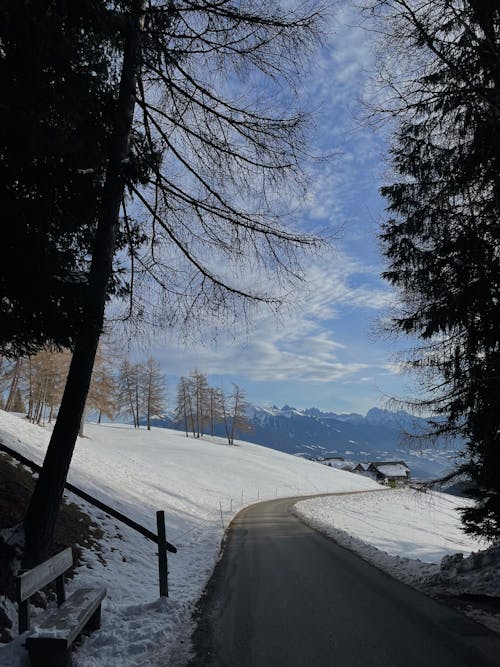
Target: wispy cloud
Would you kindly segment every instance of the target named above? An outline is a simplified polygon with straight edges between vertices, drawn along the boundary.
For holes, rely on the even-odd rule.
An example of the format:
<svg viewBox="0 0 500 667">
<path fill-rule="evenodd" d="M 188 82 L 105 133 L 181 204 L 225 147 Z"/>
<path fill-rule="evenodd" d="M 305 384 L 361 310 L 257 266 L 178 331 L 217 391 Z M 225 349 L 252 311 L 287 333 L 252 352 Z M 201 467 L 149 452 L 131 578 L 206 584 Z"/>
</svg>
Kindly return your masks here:
<svg viewBox="0 0 500 667">
<path fill-rule="evenodd" d="M 316 110 L 317 134 L 311 153 L 333 152 L 338 154 L 334 161 L 311 164 L 311 187 L 304 203 L 301 225 L 308 232 L 320 230 L 332 239 L 333 249 L 311 259 L 305 271 L 305 283 L 294 294 L 278 320 L 265 310 L 257 312 L 252 329 L 236 342 L 230 332 L 205 346 L 193 343 L 186 349 L 173 339 L 159 345 L 155 353 L 162 361 L 165 372 L 183 376 L 196 366 L 212 376 L 240 378 L 242 382 L 266 383 L 265 390 L 278 382 L 278 392 L 287 393 L 287 400 L 294 400 L 294 392 L 303 397 L 302 404 L 307 403 L 307 391 L 326 396 L 344 406 L 351 400 L 353 408 L 376 404 L 380 383 L 392 382 L 401 369 L 390 361 L 390 346 L 370 339 L 368 333 L 371 323 L 391 304 L 394 294 L 380 279 L 382 261 L 377 252 L 376 227 L 384 205 L 378 194 L 385 140 L 360 121 L 362 110 L 360 101 L 370 83 L 369 74 L 373 58 L 372 38 L 360 26 L 361 21 L 352 3 L 342 2 L 332 12 L 331 35 L 312 65 L 302 89 L 304 105 Z M 261 395 L 259 401 L 269 400 L 269 395 Z"/>
<path fill-rule="evenodd" d="M 349 313 L 358 311 L 375 312 L 387 305 L 390 295 L 387 290 L 356 283 L 363 278 L 373 279 L 373 270 L 337 253 L 335 257 L 313 265 L 307 273 L 307 280 L 303 290 L 278 319 L 270 313 L 261 311 L 247 337 L 236 342 L 228 336 L 224 336 L 211 346 L 191 345 L 187 350 L 171 342 L 159 349 L 165 367 L 174 374 L 186 374 L 191 368 L 198 366 L 210 374 L 218 375 L 245 376 L 254 380 L 316 382 L 331 382 L 373 372 L 384 364 L 370 358 L 370 354 L 353 358 L 350 336 L 338 337 L 335 332 L 335 321 L 340 322 Z"/>
</svg>

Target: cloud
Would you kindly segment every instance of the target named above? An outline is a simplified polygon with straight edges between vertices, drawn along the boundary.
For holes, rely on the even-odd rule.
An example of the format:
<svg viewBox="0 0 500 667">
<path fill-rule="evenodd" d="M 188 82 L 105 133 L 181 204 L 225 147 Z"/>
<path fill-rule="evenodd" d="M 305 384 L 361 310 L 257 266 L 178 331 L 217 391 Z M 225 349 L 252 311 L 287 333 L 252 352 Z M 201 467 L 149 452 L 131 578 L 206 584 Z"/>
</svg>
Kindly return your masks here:
<svg viewBox="0 0 500 667">
<path fill-rule="evenodd" d="M 352 283 L 363 278 L 373 281 L 374 267 L 364 267 L 354 260 L 337 253 L 334 258 L 324 258 L 310 267 L 302 293 L 296 294 L 296 300 L 289 304 L 279 319 L 267 311 L 260 311 L 254 321 L 252 329 L 244 339 L 235 342 L 229 333 L 208 346 L 194 345 L 184 348 L 172 341 L 158 349 L 157 353 L 162 359 L 164 368 L 175 375 L 184 375 L 197 366 L 210 375 L 244 376 L 255 381 L 270 381 L 329 382 L 364 376 L 386 370 L 385 361 L 373 360 L 371 352 L 367 349 L 366 356 L 352 353 L 351 342 L 357 325 L 354 314 L 359 310 L 369 314 L 385 307 L 391 295 L 386 288 Z M 347 310 L 351 315 L 353 334 L 347 333 L 347 339 L 337 336 L 335 323 L 347 318 Z"/>
<path fill-rule="evenodd" d="M 328 395 L 333 395 L 333 383 L 344 386 L 338 401 L 349 400 L 356 404 L 356 393 L 369 406 L 376 402 L 376 389 L 378 381 L 391 383 L 400 373 L 399 366 L 389 363 L 390 344 L 368 340 L 368 330 L 375 317 L 383 314 L 395 298 L 393 292 L 380 278 L 382 261 L 376 249 L 376 222 L 384 205 L 378 193 L 385 140 L 360 121 L 363 111 L 360 100 L 370 85 L 369 73 L 373 60 L 373 38 L 360 27 L 361 20 L 351 3 L 343 2 L 332 11 L 331 35 L 313 63 L 301 89 L 305 106 L 316 110 L 317 134 L 310 153 L 339 152 L 333 161 L 311 162 L 311 186 L 304 203 L 300 229 L 308 233 L 322 233 L 333 239 L 333 249 L 306 260 L 305 282 L 291 297 L 279 320 L 266 310 L 257 311 L 251 330 L 236 341 L 231 331 L 204 345 L 196 344 L 184 347 L 172 337 L 152 352 L 161 360 L 166 373 L 183 376 L 196 367 L 210 375 L 226 377 L 265 383 L 281 382 L 280 391 L 289 390 L 289 395 L 293 393 L 292 384 L 297 383 L 300 395 L 316 388 L 317 393 L 328 393 L 320 389 L 331 383 Z M 255 274 L 246 269 L 241 277 L 242 283 Z M 295 200 L 286 202 L 293 208 Z M 348 385 L 354 387 L 350 395 Z"/>
</svg>

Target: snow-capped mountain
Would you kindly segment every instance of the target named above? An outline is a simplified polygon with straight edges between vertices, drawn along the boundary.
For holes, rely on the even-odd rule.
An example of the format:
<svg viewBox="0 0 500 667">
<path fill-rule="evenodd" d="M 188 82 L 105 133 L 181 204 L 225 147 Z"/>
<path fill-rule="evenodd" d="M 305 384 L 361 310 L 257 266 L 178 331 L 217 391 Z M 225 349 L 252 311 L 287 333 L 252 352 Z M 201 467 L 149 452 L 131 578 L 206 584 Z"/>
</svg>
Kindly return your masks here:
<svg viewBox="0 0 500 667">
<path fill-rule="evenodd" d="M 281 408 L 276 406 L 262 407 L 248 404 L 247 414 L 253 429 L 248 433 L 239 433 L 238 437 L 243 440 L 250 441 L 284 452 L 312 459 L 340 457 L 353 462 L 394 459 L 407 461 L 413 478 L 428 479 L 440 476 L 450 470 L 459 449 L 459 445 L 418 446 L 407 439 L 405 433 L 420 433 L 425 427 L 425 419 L 414 417 L 404 411 L 393 412 L 377 408 L 370 409 L 366 416 L 357 413 L 341 414 L 320 411 L 316 407 L 302 410 L 286 405 Z M 172 428 L 176 427 L 169 418 L 155 424 Z M 216 428 L 216 434 L 223 436 L 223 427 Z"/>
</svg>

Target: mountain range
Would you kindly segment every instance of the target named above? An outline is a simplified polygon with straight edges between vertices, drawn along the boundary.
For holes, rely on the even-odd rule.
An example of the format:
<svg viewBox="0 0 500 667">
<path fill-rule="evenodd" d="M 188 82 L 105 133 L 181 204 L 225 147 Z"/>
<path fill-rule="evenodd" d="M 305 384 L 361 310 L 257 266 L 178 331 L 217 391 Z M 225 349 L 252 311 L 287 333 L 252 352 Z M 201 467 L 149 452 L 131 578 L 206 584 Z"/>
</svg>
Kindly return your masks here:
<svg viewBox="0 0 500 667">
<path fill-rule="evenodd" d="M 393 460 L 404 460 L 410 468 L 412 478 L 424 480 L 440 477 L 451 469 L 461 447 L 458 442 L 447 445 L 443 443 L 420 445 L 407 438 L 407 434 L 417 435 L 425 430 L 426 420 L 401 411 L 394 412 L 378 408 L 371 408 L 365 416 L 356 413 L 342 414 L 321 411 L 316 408 L 302 410 L 286 405 L 282 407 L 261 407 L 249 404 L 246 412 L 252 430 L 237 434 L 239 439 L 256 443 L 280 451 L 318 461 L 335 458 L 337 467 L 351 463 Z M 156 426 L 179 428 L 171 416 L 153 422 Z M 215 435 L 224 436 L 223 425 L 217 425 Z"/>
</svg>

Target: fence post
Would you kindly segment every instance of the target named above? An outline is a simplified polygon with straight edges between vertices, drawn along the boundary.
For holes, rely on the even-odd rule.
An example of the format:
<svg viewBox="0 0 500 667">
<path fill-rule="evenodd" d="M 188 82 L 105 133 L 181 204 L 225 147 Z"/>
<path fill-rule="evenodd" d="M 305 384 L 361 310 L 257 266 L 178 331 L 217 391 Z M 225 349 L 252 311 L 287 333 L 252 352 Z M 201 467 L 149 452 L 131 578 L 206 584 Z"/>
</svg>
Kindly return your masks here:
<svg viewBox="0 0 500 667">
<path fill-rule="evenodd" d="M 158 547 L 159 586 L 160 592 L 160 597 L 168 597 L 168 571 L 167 550 L 167 546 L 164 511 L 156 511 L 157 525 Z"/>
</svg>

